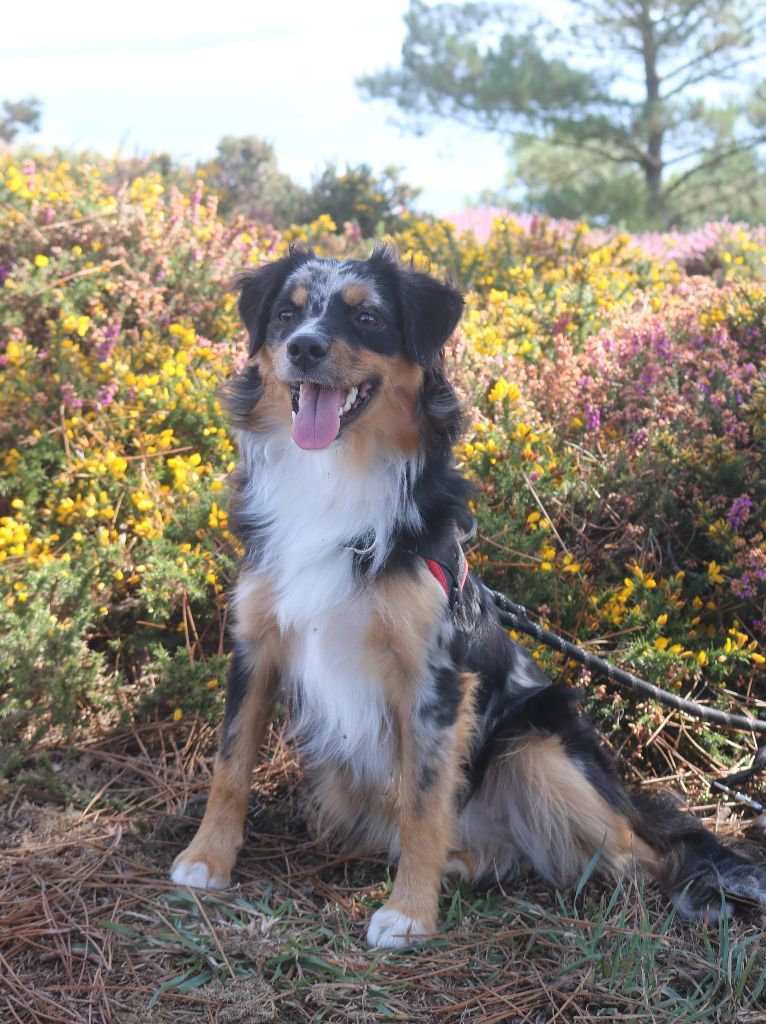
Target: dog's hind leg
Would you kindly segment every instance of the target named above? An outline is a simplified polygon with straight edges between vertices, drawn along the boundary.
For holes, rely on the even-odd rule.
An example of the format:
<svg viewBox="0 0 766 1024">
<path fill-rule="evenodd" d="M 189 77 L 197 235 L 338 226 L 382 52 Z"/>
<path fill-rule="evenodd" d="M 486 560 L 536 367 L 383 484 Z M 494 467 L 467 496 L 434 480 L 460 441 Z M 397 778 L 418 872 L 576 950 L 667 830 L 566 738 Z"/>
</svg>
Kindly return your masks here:
<svg viewBox="0 0 766 1024">
<path fill-rule="evenodd" d="M 220 889 L 228 886 L 238 850 L 243 840 L 243 826 L 254 763 L 272 712 L 278 680 L 276 665 L 267 655 L 268 643 L 252 647 L 239 643 L 234 649 L 227 679 L 226 708 L 219 750 L 215 761 L 212 785 L 203 820 L 193 841 L 174 861 L 170 877 L 174 882 L 201 888 Z"/>
<path fill-rule="evenodd" d="M 484 777 L 460 816 L 460 838 L 475 857 L 474 877 L 509 874 L 515 867 L 528 866 L 557 887 L 575 885 L 593 856 L 599 851 L 598 873 L 616 876 L 634 869 L 653 876 L 683 916 L 715 920 L 723 907 L 727 913 L 743 904 L 766 906 L 766 868 L 750 862 L 721 842 L 671 797 L 632 796 L 624 789 L 610 758 L 592 727 L 574 710 L 571 690 L 552 685 L 527 701 L 495 741 Z"/>
<path fill-rule="evenodd" d="M 475 876 L 507 875 L 520 866 L 528 866 L 558 888 L 575 884 L 595 853 L 600 850 L 599 871 L 614 875 L 625 873 L 635 862 L 640 866 L 653 866 L 657 858 L 651 847 L 633 830 L 629 801 L 617 778 L 595 779 L 594 764 L 585 765 L 581 757 L 573 756 L 558 735 L 530 732 L 509 740 L 496 756 L 481 785 L 462 812 L 460 822 L 463 844 L 476 856 Z"/>
</svg>

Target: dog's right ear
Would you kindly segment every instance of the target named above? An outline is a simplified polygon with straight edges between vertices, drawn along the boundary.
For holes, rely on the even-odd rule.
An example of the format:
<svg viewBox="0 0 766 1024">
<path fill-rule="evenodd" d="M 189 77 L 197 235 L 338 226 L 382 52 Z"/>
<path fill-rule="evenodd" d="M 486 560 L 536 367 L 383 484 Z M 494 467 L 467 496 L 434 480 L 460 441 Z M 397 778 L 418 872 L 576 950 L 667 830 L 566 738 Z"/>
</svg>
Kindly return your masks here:
<svg viewBox="0 0 766 1024">
<path fill-rule="evenodd" d="M 451 284 L 441 282 L 429 274 L 411 269 L 401 268 L 399 272 L 400 292 L 403 316 L 405 345 L 410 356 L 426 369 L 434 365 L 442 348 L 456 327 L 464 308 L 464 300 L 458 289 Z"/>
<path fill-rule="evenodd" d="M 261 349 L 265 342 L 267 329 L 272 307 L 288 277 L 298 266 L 309 258 L 310 252 L 292 248 L 288 256 L 256 268 L 242 271 L 234 278 L 233 289 L 240 292 L 238 307 L 240 319 L 248 331 L 250 342 L 248 355 L 252 356 Z"/>
</svg>

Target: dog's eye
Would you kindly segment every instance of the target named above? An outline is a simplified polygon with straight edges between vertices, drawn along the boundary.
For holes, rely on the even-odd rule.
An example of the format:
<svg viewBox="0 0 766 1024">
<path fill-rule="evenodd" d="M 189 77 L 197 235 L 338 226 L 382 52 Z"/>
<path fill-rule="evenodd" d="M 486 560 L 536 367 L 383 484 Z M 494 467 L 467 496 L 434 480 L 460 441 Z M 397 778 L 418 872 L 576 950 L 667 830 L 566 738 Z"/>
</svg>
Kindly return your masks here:
<svg viewBox="0 0 766 1024">
<path fill-rule="evenodd" d="M 296 311 L 289 309 L 283 309 L 277 314 L 277 318 L 280 322 L 285 323 L 290 322 L 294 320 L 296 316 Z"/>
<path fill-rule="evenodd" d="M 357 314 L 356 319 L 361 326 L 368 327 L 375 327 L 380 325 L 380 318 L 373 312 L 369 310 L 363 310 Z"/>
</svg>

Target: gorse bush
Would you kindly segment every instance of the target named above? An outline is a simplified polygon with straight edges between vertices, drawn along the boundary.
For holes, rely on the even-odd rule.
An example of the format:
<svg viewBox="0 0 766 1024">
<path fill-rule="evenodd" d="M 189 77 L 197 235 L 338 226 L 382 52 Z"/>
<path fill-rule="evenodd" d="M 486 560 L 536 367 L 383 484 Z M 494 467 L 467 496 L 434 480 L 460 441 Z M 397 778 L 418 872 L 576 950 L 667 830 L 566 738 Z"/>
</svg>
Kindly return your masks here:
<svg viewBox="0 0 766 1024">
<path fill-rule="evenodd" d="M 0 163 L 0 579 L 0 692 L 5 733 L 16 738 L 39 736 L 50 727 L 69 732 L 97 716 L 205 713 L 217 703 L 225 670 L 227 595 L 237 551 L 227 528 L 225 480 L 237 457 L 218 399 L 220 387 L 245 354 L 229 282 L 236 270 L 283 253 L 290 241 L 310 243 L 323 255 L 364 256 L 371 244 L 327 215 L 280 233 L 262 224 L 222 218 L 201 180 L 183 191 L 153 173 L 116 186 L 107 166 L 44 159 L 20 163 L 7 156 Z M 591 232 L 586 225 L 527 218 L 498 220 L 486 241 L 407 211 L 393 240 L 403 256 L 456 275 L 468 290 L 466 318 L 447 358 L 468 411 L 468 431 L 456 455 L 475 483 L 479 534 L 470 555 L 474 569 L 577 639 L 595 641 L 654 680 L 720 703 L 759 694 L 766 599 L 766 482 L 763 469 L 766 404 L 764 234 L 724 223 L 687 239 Z M 533 653 L 552 671 L 569 671 L 547 651 Z"/>
</svg>

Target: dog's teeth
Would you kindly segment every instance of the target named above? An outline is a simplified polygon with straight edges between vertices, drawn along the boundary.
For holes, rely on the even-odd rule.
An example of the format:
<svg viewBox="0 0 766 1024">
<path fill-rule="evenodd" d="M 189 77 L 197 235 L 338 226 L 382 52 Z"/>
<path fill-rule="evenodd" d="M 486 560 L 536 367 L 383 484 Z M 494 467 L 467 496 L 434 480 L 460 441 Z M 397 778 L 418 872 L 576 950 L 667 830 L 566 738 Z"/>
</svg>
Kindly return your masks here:
<svg viewBox="0 0 766 1024">
<path fill-rule="evenodd" d="M 297 417 L 297 415 L 295 411 L 292 411 L 291 413 L 293 422 Z"/>
<path fill-rule="evenodd" d="M 341 414 L 349 411 L 357 399 L 358 390 L 355 386 L 347 393 L 347 398 L 341 410 Z"/>
</svg>

